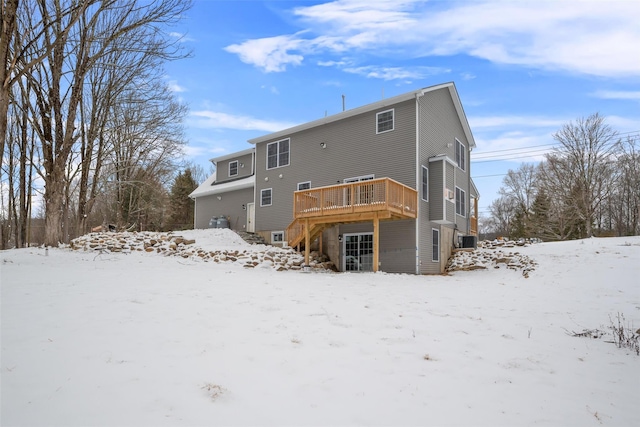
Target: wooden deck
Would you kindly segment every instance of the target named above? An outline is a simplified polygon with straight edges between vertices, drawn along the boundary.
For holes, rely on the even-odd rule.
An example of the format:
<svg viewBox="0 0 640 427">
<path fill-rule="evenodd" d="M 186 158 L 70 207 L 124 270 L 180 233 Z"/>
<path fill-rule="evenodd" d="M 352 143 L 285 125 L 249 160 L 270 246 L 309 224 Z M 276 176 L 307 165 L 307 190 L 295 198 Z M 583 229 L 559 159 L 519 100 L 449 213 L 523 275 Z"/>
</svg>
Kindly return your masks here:
<svg viewBox="0 0 640 427">
<path fill-rule="evenodd" d="M 411 219 L 417 217 L 417 191 L 389 178 L 377 179 L 297 191 L 294 194 L 293 221 L 286 230 L 286 238 L 289 245 L 295 247 L 304 244 L 305 248 L 305 264 L 308 264 L 309 244 L 327 228 L 337 224 L 361 222 L 374 222 L 374 271 L 377 270 L 377 247 L 378 221 L 385 220 Z"/>
</svg>

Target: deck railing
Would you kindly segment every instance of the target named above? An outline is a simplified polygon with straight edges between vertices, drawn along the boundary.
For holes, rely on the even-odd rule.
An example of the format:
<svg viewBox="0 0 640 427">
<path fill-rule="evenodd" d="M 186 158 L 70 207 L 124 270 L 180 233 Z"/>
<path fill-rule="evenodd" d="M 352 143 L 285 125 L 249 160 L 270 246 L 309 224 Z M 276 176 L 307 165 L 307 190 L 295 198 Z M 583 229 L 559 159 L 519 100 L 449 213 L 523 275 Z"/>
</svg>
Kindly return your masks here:
<svg viewBox="0 0 640 427">
<path fill-rule="evenodd" d="M 417 214 L 417 191 L 389 178 L 376 179 L 296 191 L 294 195 L 294 218 L 297 219 L 378 211 L 390 211 L 405 217 L 415 218 Z"/>
</svg>

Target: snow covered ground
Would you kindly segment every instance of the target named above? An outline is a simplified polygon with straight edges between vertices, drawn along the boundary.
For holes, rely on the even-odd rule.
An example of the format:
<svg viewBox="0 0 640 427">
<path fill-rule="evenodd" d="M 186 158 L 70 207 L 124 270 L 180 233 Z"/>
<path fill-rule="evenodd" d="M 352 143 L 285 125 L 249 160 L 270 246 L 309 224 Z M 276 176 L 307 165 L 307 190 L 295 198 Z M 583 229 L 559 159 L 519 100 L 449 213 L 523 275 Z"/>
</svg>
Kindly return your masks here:
<svg viewBox="0 0 640 427">
<path fill-rule="evenodd" d="M 286 271 L 260 267 L 246 268 L 236 263 L 217 263 L 145 252 L 111 253 L 34 248 L 0 252 L 1 284 L 1 425 L 115 426 L 280 425 L 615 426 L 640 425 L 640 355 L 610 343 L 611 334 L 599 339 L 574 337 L 566 332 L 597 328 L 606 331 L 620 312 L 631 330 L 640 328 L 640 237 L 628 237 L 539 244 L 516 249 L 537 263 L 527 278 L 520 272 L 505 268 L 455 272 L 447 276 L 425 276 Z M 199 246 L 209 250 L 244 248 L 246 244 L 217 231 L 207 230 L 187 233 Z"/>
</svg>

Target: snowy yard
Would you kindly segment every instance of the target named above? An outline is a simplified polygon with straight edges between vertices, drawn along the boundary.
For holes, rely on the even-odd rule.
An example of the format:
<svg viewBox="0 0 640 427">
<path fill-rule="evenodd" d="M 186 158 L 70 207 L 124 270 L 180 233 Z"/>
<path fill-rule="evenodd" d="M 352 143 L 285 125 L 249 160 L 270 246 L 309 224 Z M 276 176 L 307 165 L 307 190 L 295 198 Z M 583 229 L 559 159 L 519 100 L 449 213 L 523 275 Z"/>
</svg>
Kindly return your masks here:
<svg viewBox="0 0 640 427">
<path fill-rule="evenodd" d="M 105 426 L 284 425 L 630 426 L 640 424 L 640 355 L 610 343 L 611 334 L 599 339 L 574 337 L 566 332 L 598 328 L 605 331 L 620 312 L 633 332 L 640 327 L 640 236 L 540 244 L 515 249 L 538 263 L 527 279 L 519 272 L 500 267 L 440 276 L 283 271 L 263 266 L 244 268 L 236 263 L 217 263 L 145 252 L 100 254 L 93 252 L 35 248 L 0 252 L 1 284 L 1 425 Z M 189 233 L 198 246 L 211 250 L 244 245 L 211 230 Z"/>
</svg>

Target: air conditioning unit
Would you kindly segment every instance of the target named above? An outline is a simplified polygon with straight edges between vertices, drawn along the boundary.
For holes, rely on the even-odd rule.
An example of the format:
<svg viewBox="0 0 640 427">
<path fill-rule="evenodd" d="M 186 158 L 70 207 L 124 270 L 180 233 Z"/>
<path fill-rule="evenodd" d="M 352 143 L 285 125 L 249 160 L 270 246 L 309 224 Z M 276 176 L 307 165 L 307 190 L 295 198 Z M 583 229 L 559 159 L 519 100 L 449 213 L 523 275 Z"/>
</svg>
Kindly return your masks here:
<svg viewBox="0 0 640 427">
<path fill-rule="evenodd" d="M 453 191 L 449 189 L 445 189 L 445 197 L 449 200 L 453 200 L 455 196 Z"/>
</svg>

